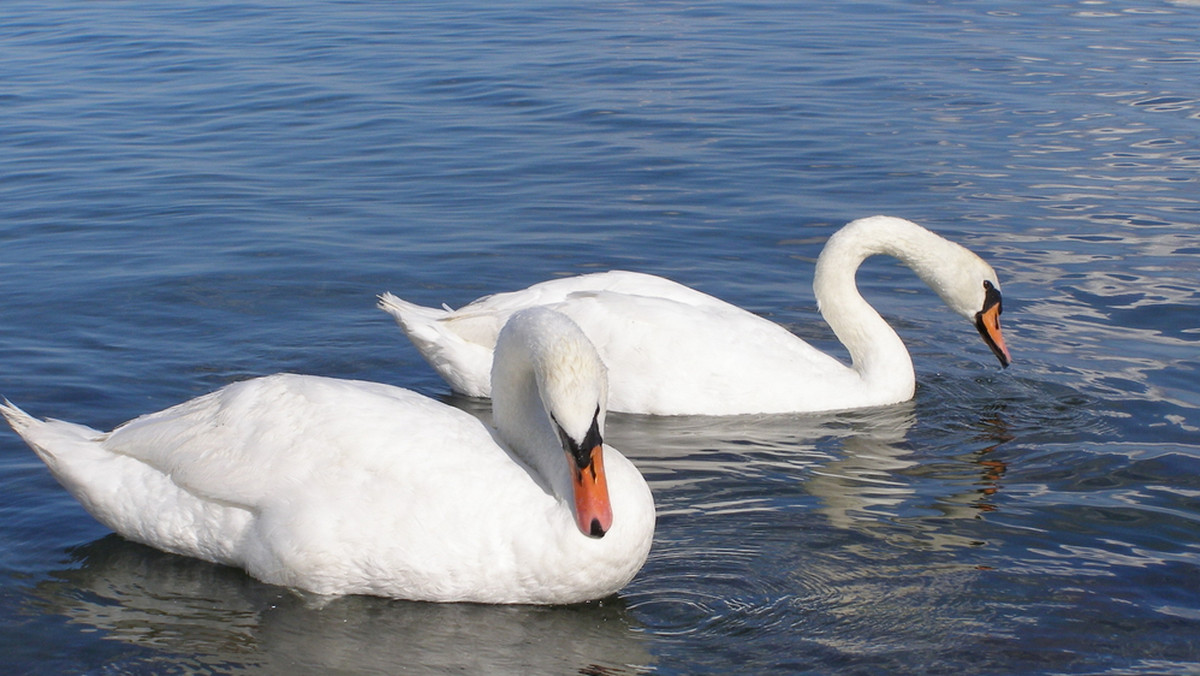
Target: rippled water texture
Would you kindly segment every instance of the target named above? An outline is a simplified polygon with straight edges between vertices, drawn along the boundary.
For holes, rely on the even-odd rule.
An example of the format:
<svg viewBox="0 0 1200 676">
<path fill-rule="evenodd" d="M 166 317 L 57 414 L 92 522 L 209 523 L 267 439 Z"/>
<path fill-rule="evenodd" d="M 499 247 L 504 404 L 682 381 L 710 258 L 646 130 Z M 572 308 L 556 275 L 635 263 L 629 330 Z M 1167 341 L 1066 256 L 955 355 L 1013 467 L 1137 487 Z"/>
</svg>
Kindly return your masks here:
<svg viewBox="0 0 1200 676">
<path fill-rule="evenodd" d="M 17 436 L 0 432 L 0 670 L 13 673 L 1042 673 L 1093 674 L 1200 673 L 1200 191 L 1200 5 L 1191 2 L 919 3 L 884 1 L 827 3 L 484 4 L 4 2 L 0 23 L 0 393 L 34 413 L 106 428 L 251 375 L 295 371 L 400 384 L 487 416 L 487 403 L 454 398 L 373 301 L 384 289 L 423 304 L 453 304 L 565 274 L 620 267 L 666 275 L 774 319 L 822 348 L 841 354 L 811 299 L 812 264 L 827 236 L 846 221 L 879 212 L 913 219 L 981 253 L 1000 274 L 1012 368 L 1001 372 L 972 329 L 894 261 L 868 260 L 858 284 L 907 341 L 918 370 L 918 396 L 906 405 L 838 414 L 708 419 L 610 416 L 608 436 L 650 479 L 660 517 L 648 564 L 617 598 L 570 608 L 443 606 L 356 597 L 324 602 L 258 583 L 240 572 L 156 552 L 110 535 L 66 495 Z"/>
</svg>

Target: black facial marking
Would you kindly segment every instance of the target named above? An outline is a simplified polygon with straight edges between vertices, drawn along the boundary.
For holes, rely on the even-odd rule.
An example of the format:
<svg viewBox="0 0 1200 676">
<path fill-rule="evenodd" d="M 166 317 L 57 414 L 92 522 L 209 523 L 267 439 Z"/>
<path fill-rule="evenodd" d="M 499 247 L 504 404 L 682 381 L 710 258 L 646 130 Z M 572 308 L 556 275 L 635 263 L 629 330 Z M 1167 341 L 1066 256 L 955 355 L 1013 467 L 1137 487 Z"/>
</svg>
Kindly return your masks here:
<svg viewBox="0 0 1200 676">
<path fill-rule="evenodd" d="M 592 424 L 581 443 L 576 443 L 562 428 L 555 419 L 551 416 L 556 431 L 565 450 L 575 461 L 577 468 L 577 472 L 580 472 L 591 464 L 591 454 L 592 450 L 603 443 L 601 434 L 599 430 L 599 407 L 597 407 Z"/>
<path fill-rule="evenodd" d="M 598 407 L 594 414 L 592 423 L 582 442 L 581 446 L 590 451 L 593 448 L 602 444 L 602 437 L 599 428 L 599 415 L 600 411 Z"/>
<path fill-rule="evenodd" d="M 1000 291 L 989 281 L 985 280 L 983 284 L 985 291 L 984 303 L 982 308 L 980 314 L 987 311 L 994 306 L 1000 306 L 997 311 L 997 314 L 1002 314 L 1002 299 Z"/>
</svg>

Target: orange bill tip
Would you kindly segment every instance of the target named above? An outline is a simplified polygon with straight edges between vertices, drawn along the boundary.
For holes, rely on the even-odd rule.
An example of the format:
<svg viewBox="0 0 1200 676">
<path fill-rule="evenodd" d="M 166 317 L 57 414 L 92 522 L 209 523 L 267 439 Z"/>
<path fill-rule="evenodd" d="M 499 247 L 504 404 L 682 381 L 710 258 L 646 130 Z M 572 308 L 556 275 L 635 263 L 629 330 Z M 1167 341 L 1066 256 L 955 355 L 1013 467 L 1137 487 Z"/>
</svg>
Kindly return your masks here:
<svg viewBox="0 0 1200 676">
<path fill-rule="evenodd" d="M 591 451 L 589 464 L 581 469 L 572 461 L 575 510 L 577 524 L 581 532 L 591 537 L 602 537 L 611 527 L 613 518 L 606 477 L 604 471 L 602 446 L 597 445 Z"/>
</svg>

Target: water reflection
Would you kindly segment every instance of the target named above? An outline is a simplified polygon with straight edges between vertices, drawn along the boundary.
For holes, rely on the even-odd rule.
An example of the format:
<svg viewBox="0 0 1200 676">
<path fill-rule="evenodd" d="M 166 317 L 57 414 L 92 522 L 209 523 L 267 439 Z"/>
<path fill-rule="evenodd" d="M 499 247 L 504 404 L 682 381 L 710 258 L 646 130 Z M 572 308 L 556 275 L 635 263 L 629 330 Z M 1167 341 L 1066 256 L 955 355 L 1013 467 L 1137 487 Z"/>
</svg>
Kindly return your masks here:
<svg viewBox="0 0 1200 676">
<path fill-rule="evenodd" d="M 821 510 L 835 527 L 854 528 L 883 537 L 908 539 L 925 547 L 940 549 L 973 546 L 979 543 L 978 535 L 956 533 L 945 526 L 948 519 L 977 519 L 996 509 L 995 498 L 1008 465 L 1003 461 L 989 458 L 991 452 L 1011 437 L 1004 432 L 1004 424 L 999 418 L 979 423 L 993 428 L 983 433 L 984 447 L 933 461 L 914 452 L 904 438 L 908 428 L 894 431 L 891 440 L 883 430 L 844 439 L 843 456 L 814 470 L 814 476 L 806 482 L 811 493 L 821 498 Z"/>
<path fill-rule="evenodd" d="M 966 423 L 972 430 L 938 428 L 951 418 L 932 410 L 920 425 L 920 404 L 908 404 L 826 415 L 742 416 L 720 419 L 611 416 L 609 440 L 632 458 L 649 480 L 660 511 L 659 529 L 648 566 L 623 594 L 634 614 L 668 645 L 684 649 L 689 636 L 751 632 L 759 646 L 778 640 L 793 646 L 788 656 L 756 654 L 731 646 L 706 667 L 766 670 L 806 663 L 803 655 L 878 654 L 905 650 L 917 637 L 964 635 L 978 631 L 984 621 L 970 593 L 985 568 L 975 561 L 981 542 L 980 526 L 997 505 L 1007 464 L 994 450 L 1011 438 L 1003 418 L 993 411 Z"/>
<path fill-rule="evenodd" d="M 909 517 L 974 518 L 995 508 L 992 500 L 1006 467 L 1005 462 L 988 458 L 993 449 L 1012 438 L 1002 417 L 992 415 L 976 422 L 978 442 L 969 450 L 935 462 L 915 450 L 908 436 L 918 419 L 915 402 L 828 415 L 739 416 L 727 418 L 659 418 L 621 415 L 612 418 L 610 440 L 634 460 L 660 495 L 659 514 L 666 516 L 702 513 L 711 515 L 815 509 L 834 528 L 876 533 L 880 523 L 894 524 Z M 964 544 L 955 535 L 934 535 L 925 545 L 956 546 Z"/>
<path fill-rule="evenodd" d="M 178 657 L 178 664 L 203 664 L 211 668 L 251 668 L 271 673 L 347 673 L 628 674 L 647 672 L 652 660 L 621 599 L 557 608 L 403 602 L 367 597 L 345 597 L 322 603 L 252 579 L 237 570 L 159 552 L 111 535 L 74 550 L 79 567 L 59 571 L 33 591 L 41 611 L 68 617 L 71 622 L 104 632 L 105 637 Z"/>
</svg>

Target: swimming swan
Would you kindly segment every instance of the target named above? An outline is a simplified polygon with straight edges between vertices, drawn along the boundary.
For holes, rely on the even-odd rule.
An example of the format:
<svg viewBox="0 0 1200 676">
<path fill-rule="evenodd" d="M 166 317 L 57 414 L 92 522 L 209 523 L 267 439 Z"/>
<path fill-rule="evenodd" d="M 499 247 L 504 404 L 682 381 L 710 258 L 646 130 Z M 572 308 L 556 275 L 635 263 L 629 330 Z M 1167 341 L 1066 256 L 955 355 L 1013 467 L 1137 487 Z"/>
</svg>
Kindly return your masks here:
<svg viewBox="0 0 1200 676">
<path fill-rule="evenodd" d="M 466 412 L 403 389 L 375 383 L 283 374 L 239 382 L 163 411 L 136 418 L 107 433 L 63 421 L 38 421 L 6 401 L 0 411 L 64 486 L 97 520 L 125 537 L 170 552 L 243 568 L 259 580 L 324 595 L 365 594 L 417 600 L 547 604 L 572 603 L 609 596 L 628 582 L 646 561 L 656 517 L 648 485 L 633 464 L 602 441 L 606 412 L 606 371 L 592 345 L 574 323 L 559 313 L 541 308 L 514 313 L 495 343 L 494 431 Z"/>
<path fill-rule="evenodd" d="M 1011 361 L 1000 330 L 1001 287 L 992 268 L 974 253 L 905 219 L 877 216 L 853 221 L 829 238 L 817 262 L 813 288 L 822 315 L 850 353 L 851 367 L 816 349 L 777 324 L 725 302 L 663 278 L 632 272 L 614 271 L 546 281 L 523 290 L 484 297 L 455 311 L 417 306 L 385 292 L 380 298 L 380 307 L 391 314 L 425 358 L 458 393 L 489 397 L 492 349 L 501 326 L 511 313 L 529 306 L 547 305 L 573 318 L 594 343 L 609 370 L 609 410 L 662 415 L 715 415 L 835 410 L 890 404 L 912 399 L 916 386 L 911 357 L 898 335 L 858 292 L 854 276 L 863 259 L 876 254 L 891 254 L 916 272 L 952 309 L 972 322 L 1004 367 Z"/>
</svg>

